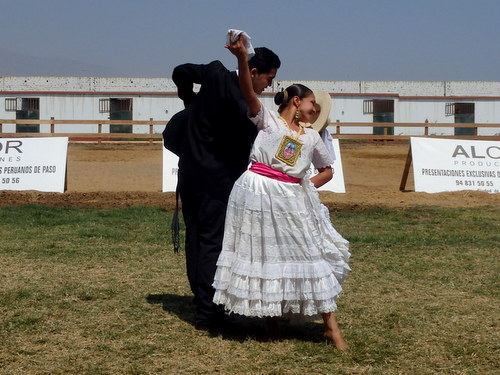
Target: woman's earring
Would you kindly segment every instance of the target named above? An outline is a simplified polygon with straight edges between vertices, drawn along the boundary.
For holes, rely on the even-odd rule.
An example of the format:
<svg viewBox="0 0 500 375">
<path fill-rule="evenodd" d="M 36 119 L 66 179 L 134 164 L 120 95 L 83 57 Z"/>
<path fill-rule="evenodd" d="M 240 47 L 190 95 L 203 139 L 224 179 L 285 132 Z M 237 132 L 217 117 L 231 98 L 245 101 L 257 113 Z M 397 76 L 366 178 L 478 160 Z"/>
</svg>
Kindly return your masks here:
<svg viewBox="0 0 500 375">
<path fill-rule="evenodd" d="M 297 123 L 300 121 L 301 117 L 301 113 L 298 108 L 295 113 L 295 119 Z"/>
</svg>

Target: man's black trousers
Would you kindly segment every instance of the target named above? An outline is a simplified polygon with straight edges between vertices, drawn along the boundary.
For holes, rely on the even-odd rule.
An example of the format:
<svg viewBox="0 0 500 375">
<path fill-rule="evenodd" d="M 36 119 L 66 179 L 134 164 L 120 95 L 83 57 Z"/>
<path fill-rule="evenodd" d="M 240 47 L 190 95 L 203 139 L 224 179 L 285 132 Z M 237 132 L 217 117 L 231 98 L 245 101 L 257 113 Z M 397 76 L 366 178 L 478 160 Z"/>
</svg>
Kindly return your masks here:
<svg viewBox="0 0 500 375">
<path fill-rule="evenodd" d="M 182 203 L 182 211 L 186 229 L 186 258 L 187 274 L 191 289 L 194 295 L 194 302 L 196 306 L 195 319 L 195 325 L 201 326 L 210 324 L 222 314 L 223 309 L 213 303 L 214 289 L 212 285 L 216 269 L 216 263 L 222 247 L 226 211 L 227 203 L 201 192 L 189 192 L 179 189 Z"/>
</svg>

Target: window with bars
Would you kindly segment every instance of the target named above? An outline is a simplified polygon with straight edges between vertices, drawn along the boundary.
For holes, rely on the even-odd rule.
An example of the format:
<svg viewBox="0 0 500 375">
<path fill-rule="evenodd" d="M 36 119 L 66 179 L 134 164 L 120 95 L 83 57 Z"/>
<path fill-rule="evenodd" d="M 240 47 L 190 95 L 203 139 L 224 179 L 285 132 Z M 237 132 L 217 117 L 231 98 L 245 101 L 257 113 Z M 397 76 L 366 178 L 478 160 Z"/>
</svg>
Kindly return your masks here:
<svg viewBox="0 0 500 375">
<path fill-rule="evenodd" d="M 363 114 L 373 114 L 373 100 L 371 99 L 367 100 L 364 100 L 363 103 Z"/>
<path fill-rule="evenodd" d="M 10 112 L 14 112 L 19 108 L 21 107 L 21 101 L 20 103 L 21 98 L 6 98 L 5 101 L 5 111 Z"/>
<path fill-rule="evenodd" d="M 113 108 L 114 111 L 123 112 L 131 112 L 132 110 L 132 99 L 128 98 L 119 98 L 115 99 L 111 99 L 111 104 Z"/>
<path fill-rule="evenodd" d="M 108 113 L 110 110 L 110 99 L 99 99 L 99 112 L 102 113 Z"/>
<path fill-rule="evenodd" d="M 19 111 L 39 111 L 39 98 L 5 98 L 5 110 L 10 112 Z"/>
<path fill-rule="evenodd" d="M 475 110 L 475 103 L 446 103 L 445 108 L 445 114 L 446 116 L 474 114 Z"/>
<path fill-rule="evenodd" d="M 394 100 L 390 99 L 368 99 L 363 101 L 363 114 L 373 114 L 373 123 L 381 122 L 394 123 Z M 373 127 L 373 134 L 382 135 L 392 135 L 394 131 L 394 127 Z"/>
<path fill-rule="evenodd" d="M 455 103 L 446 103 L 445 108 L 445 115 L 447 116 L 451 116 L 455 114 Z"/>
<path fill-rule="evenodd" d="M 21 108 L 18 108 L 18 110 L 29 111 L 39 111 L 39 98 L 23 98 L 21 102 Z"/>
<path fill-rule="evenodd" d="M 376 99 L 368 99 L 363 101 L 363 114 L 371 114 L 390 113 L 394 113 L 394 100 Z"/>
<path fill-rule="evenodd" d="M 118 112 L 132 112 L 132 99 L 128 98 L 104 98 L 99 100 L 99 113 Z"/>
</svg>

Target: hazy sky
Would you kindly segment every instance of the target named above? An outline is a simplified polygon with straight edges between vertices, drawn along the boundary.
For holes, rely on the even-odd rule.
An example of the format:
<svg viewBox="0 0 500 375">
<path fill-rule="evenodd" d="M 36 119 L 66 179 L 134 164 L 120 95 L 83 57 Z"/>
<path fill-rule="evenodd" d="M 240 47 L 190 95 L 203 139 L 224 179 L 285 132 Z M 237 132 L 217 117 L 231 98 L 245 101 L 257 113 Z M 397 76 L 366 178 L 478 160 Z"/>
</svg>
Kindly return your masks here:
<svg viewBox="0 0 500 375">
<path fill-rule="evenodd" d="M 287 0 L 83 0 L 0 0 L 0 76 L 27 75 L 151 77 L 170 77 L 173 67 L 184 62 L 203 63 L 219 59 L 231 70 L 236 66 L 235 60 L 224 47 L 227 28 L 243 29 L 251 35 L 253 46 L 268 46 L 280 56 L 282 65 L 277 78 L 289 80 L 406 80 L 429 81 L 500 81 L 500 0 Z"/>
</svg>

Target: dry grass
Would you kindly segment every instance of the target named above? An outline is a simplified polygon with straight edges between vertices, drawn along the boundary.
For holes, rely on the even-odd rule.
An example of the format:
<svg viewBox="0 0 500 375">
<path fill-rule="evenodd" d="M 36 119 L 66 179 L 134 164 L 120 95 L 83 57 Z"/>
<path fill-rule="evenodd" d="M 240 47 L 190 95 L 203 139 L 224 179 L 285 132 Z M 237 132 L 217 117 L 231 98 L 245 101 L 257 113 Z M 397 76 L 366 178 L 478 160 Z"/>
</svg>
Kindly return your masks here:
<svg viewBox="0 0 500 375">
<path fill-rule="evenodd" d="M 193 329 L 191 298 L 185 275 L 183 255 L 174 255 L 168 241 L 169 212 L 152 208 L 85 209 L 26 206 L 0 208 L 0 315 L 0 374 L 357 374 L 496 374 L 499 359 L 499 271 L 498 254 L 499 232 L 498 211 L 493 208 L 463 209 L 373 209 L 333 213 L 335 227 L 351 241 L 353 271 L 345 285 L 345 291 L 340 300 L 339 321 L 352 348 L 346 353 L 337 352 L 321 339 L 322 324 L 290 325 L 284 321 L 284 339 L 279 342 L 267 342 L 261 320 L 243 320 L 242 330 L 213 336 Z"/>
</svg>

